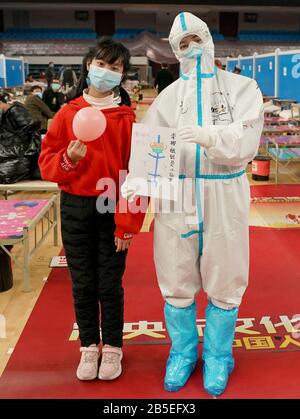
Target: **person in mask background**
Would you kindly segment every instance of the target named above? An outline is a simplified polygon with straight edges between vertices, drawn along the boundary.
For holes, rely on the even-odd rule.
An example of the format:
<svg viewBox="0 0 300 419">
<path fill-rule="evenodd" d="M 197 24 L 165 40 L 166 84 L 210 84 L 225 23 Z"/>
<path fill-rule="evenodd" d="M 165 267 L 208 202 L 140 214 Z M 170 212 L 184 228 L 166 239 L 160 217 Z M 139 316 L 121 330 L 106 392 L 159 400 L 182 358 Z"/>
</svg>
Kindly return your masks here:
<svg viewBox="0 0 300 419">
<path fill-rule="evenodd" d="M 45 83 L 39 81 L 33 78 L 33 75 L 30 73 L 29 73 L 26 78 L 24 86 L 24 93 L 25 95 L 28 94 L 28 93 L 32 87 L 33 86 L 39 86 L 44 90 L 46 87 Z"/>
<path fill-rule="evenodd" d="M 49 119 L 53 118 L 54 113 L 47 105 L 43 100 L 43 96 L 42 89 L 39 85 L 36 85 L 31 87 L 30 94 L 26 97 L 24 105 L 31 114 L 34 120 L 40 122 L 41 133 L 45 133 L 47 129 L 48 118 Z"/>
<path fill-rule="evenodd" d="M 46 89 L 43 94 L 43 100 L 52 112 L 56 113 L 64 104 L 65 102 L 65 97 L 63 93 L 61 92 L 61 88 L 60 81 L 57 79 L 53 79 Z"/>
<path fill-rule="evenodd" d="M 232 347 L 238 310 L 248 283 L 249 263 L 249 227 L 248 222 L 250 199 L 250 190 L 245 168 L 257 153 L 263 125 L 263 104 L 262 95 L 255 80 L 215 68 L 213 41 L 206 23 L 190 13 L 181 13 L 175 19 L 170 33 L 169 40 L 174 53 L 180 62 L 180 78 L 162 92 L 151 105 L 142 122 L 146 125 L 178 128 L 178 139 L 181 143 L 179 202 L 183 203 L 181 212 L 172 207 L 169 213 L 158 212 L 155 216 L 154 237 L 154 257 L 159 285 L 165 301 L 165 320 L 172 344 L 166 368 L 164 388 L 168 391 L 178 391 L 185 385 L 196 366 L 198 356 L 199 338 L 196 323 L 197 314 L 196 297 L 202 287 L 209 298 L 205 314 L 206 320 L 202 357 L 204 362 L 204 387 L 209 394 L 217 396 L 223 393 L 234 366 Z M 129 174 L 122 188 L 122 195 L 130 201 L 138 192 L 131 182 Z"/>
<path fill-rule="evenodd" d="M 48 84 L 55 78 L 56 78 L 55 67 L 54 62 L 50 61 L 52 62 L 49 62 L 48 66 L 45 72 L 45 77 Z"/>
<path fill-rule="evenodd" d="M 73 98 L 57 113 L 43 142 L 39 162 L 42 178 L 46 180 L 57 182 L 61 190 L 61 226 L 63 243 L 71 276 L 76 319 L 79 329 L 81 359 L 76 374 L 79 380 L 92 380 L 96 378 L 103 380 L 113 380 L 121 374 L 122 346 L 124 307 L 122 280 L 128 248 L 135 233 L 139 233 L 144 217 L 143 213 L 134 214 L 119 211 L 119 200 L 96 187 L 100 179 L 109 179 L 115 182 L 117 191 L 119 191 L 119 170 L 126 170 L 130 154 L 132 125 L 135 119 L 134 112 L 128 106 L 120 105 L 113 92 L 129 69 L 130 53 L 123 45 L 108 38 L 103 38 L 96 46 L 90 50 L 84 59 L 80 78 Z M 102 111 L 106 118 L 107 124 L 105 132 L 95 141 L 84 143 L 75 138 L 72 127 L 73 119 L 77 112 L 84 107 L 92 107 Z M 103 343 L 101 364 L 98 369 L 100 335 L 99 304 L 100 304 L 102 339 Z M 101 211 L 100 206 L 107 203 L 107 212 Z"/>
</svg>

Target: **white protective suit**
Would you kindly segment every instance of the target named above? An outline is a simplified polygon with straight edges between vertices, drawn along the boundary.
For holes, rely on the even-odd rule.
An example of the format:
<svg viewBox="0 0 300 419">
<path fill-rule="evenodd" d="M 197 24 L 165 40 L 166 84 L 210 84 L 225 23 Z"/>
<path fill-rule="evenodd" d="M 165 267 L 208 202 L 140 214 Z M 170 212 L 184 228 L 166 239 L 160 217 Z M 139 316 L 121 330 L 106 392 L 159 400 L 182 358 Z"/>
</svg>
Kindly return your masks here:
<svg viewBox="0 0 300 419">
<path fill-rule="evenodd" d="M 192 304 L 195 297 L 202 287 L 214 305 L 224 309 L 229 309 L 239 306 L 248 283 L 249 259 L 249 229 L 248 224 L 250 197 L 250 190 L 245 170 L 246 166 L 256 155 L 263 126 L 263 102 L 261 93 L 255 80 L 239 75 L 217 69 L 214 64 L 214 45 L 207 25 L 200 19 L 189 13 L 182 13 L 176 17 L 170 33 L 169 40 L 173 50 L 181 64 L 181 77 L 162 92 L 153 103 L 142 122 L 147 125 L 177 128 L 194 125 L 203 127 L 202 135 L 205 139 L 206 147 L 193 143 L 183 143 L 180 166 L 180 178 L 183 183 L 183 195 L 180 199 L 194 199 L 196 209 L 196 222 L 190 223 L 187 214 L 183 213 L 156 214 L 154 232 L 154 256 L 159 285 L 164 298 L 170 304 L 176 307 L 186 307 Z M 184 58 L 179 48 L 180 39 L 190 34 L 196 34 L 202 39 L 202 56 L 191 59 Z M 185 187 L 188 178 L 193 178 L 194 194 L 191 198 L 191 188 Z"/>
</svg>

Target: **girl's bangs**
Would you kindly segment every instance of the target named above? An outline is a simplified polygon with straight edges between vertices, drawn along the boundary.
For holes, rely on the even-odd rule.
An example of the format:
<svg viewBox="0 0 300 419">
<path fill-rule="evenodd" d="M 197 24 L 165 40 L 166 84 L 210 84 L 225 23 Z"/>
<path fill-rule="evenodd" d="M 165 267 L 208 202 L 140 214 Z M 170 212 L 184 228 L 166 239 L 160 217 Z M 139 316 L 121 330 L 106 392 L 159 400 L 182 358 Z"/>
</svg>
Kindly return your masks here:
<svg viewBox="0 0 300 419">
<path fill-rule="evenodd" d="M 110 46 L 109 48 L 102 48 L 98 50 L 95 56 L 96 59 L 104 60 L 106 62 L 110 64 L 116 63 L 115 62 L 119 59 L 121 59 L 122 63 L 124 62 L 123 51 L 121 51 L 118 47 L 114 46 Z"/>
</svg>

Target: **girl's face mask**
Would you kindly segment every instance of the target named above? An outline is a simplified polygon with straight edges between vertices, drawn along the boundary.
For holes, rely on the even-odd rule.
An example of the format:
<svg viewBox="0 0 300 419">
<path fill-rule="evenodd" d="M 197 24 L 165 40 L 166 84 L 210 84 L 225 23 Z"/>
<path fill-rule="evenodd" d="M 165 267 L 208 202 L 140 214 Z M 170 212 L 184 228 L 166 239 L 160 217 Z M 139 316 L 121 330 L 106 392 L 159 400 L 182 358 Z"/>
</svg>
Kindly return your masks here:
<svg viewBox="0 0 300 419">
<path fill-rule="evenodd" d="M 110 91 L 121 83 L 122 77 L 122 73 L 115 72 L 105 68 L 92 65 L 90 65 L 88 76 L 88 80 L 87 81 L 88 85 L 92 85 L 94 88 L 100 92 L 105 92 Z"/>
<path fill-rule="evenodd" d="M 182 52 L 182 56 L 185 58 L 190 59 L 196 58 L 202 55 L 203 49 L 199 43 L 192 41 L 189 45 L 187 49 Z"/>
</svg>

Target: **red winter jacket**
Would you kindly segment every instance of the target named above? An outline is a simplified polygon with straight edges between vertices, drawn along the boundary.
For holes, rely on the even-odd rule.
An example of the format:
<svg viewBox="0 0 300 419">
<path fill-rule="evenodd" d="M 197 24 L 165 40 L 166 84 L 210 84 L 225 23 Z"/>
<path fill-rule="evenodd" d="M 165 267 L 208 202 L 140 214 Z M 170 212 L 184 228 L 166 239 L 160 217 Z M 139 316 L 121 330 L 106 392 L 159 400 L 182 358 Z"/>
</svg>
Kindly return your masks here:
<svg viewBox="0 0 300 419">
<path fill-rule="evenodd" d="M 61 190 L 71 194 L 83 196 L 94 196 L 103 195 L 103 191 L 96 189 L 97 182 L 102 178 L 112 178 L 116 184 L 117 201 L 119 188 L 119 170 L 127 170 L 130 153 L 132 125 L 135 119 L 134 112 L 128 106 L 121 106 L 102 110 L 107 120 L 107 126 L 103 135 L 94 141 L 87 143 L 87 154 L 78 164 L 72 166 L 67 156 L 66 150 L 70 142 L 76 139 L 72 129 L 72 121 L 77 111 L 90 105 L 81 96 L 63 107 L 55 116 L 47 133 L 42 142 L 42 148 L 39 160 L 41 175 L 44 180 L 57 182 Z M 128 238 L 131 234 L 139 232 L 144 218 L 144 213 L 133 214 L 129 212 L 123 213 L 118 212 L 120 202 L 118 202 L 115 215 L 116 229 L 115 235 L 121 238 Z"/>
</svg>

